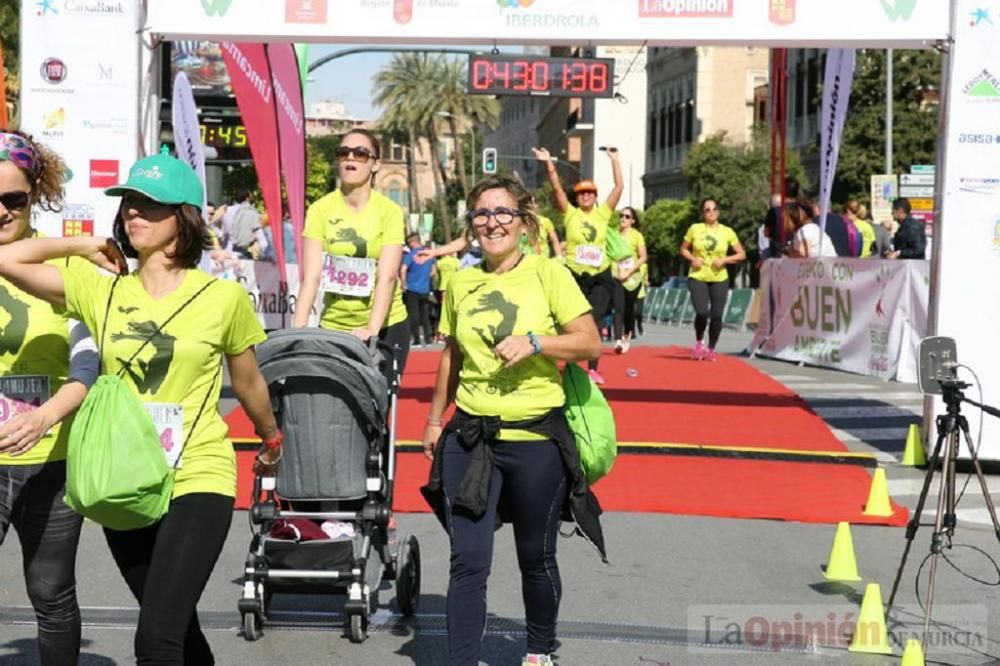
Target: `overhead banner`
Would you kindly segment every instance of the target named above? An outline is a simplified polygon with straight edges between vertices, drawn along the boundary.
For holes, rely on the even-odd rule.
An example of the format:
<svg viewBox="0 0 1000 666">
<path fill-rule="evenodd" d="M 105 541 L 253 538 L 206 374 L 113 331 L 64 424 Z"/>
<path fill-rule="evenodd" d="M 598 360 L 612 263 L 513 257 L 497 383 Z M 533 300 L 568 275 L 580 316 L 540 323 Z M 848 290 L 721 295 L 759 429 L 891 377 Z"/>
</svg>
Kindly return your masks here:
<svg viewBox="0 0 1000 666">
<path fill-rule="evenodd" d="M 105 196 L 103 190 L 122 181 L 139 155 L 139 64 L 140 40 L 138 2 L 40 2 L 24 0 L 20 4 L 20 127 L 60 155 L 71 171 L 65 186 L 65 205 L 59 213 L 36 211 L 35 226 L 49 236 L 94 235 L 110 236 L 119 198 Z M 115 37 L 83 38 L 88 35 Z"/>
<path fill-rule="evenodd" d="M 289 211 L 293 226 L 296 257 L 302 257 L 302 235 L 305 217 L 305 195 L 306 161 L 303 94 L 297 57 L 292 44 L 271 44 L 266 49 L 271 71 L 275 97 L 280 144 L 281 172 L 283 176 Z"/>
<path fill-rule="evenodd" d="M 936 188 L 940 215 L 935 217 L 934 243 L 937 253 L 938 292 L 935 334 L 955 338 L 959 361 L 974 369 L 983 382 L 982 402 L 995 406 L 1000 405 L 1000 356 L 997 352 L 997 324 L 1000 320 L 1000 298 L 996 295 L 1000 279 L 1000 145 L 997 121 L 1000 116 L 1000 4 L 958 0 L 946 98 L 949 105 L 945 138 L 946 161 L 944 169 L 938 168 Z M 987 416 L 983 422 L 980 457 L 1000 461 L 1000 420 Z M 972 382 L 969 372 L 959 369 L 959 377 Z M 943 403 L 936 399 L 933 406 L 941 412 Z M 928 431 L 933 429 L 933 418 L 927 418 Z"/>
<path fill-rule="evenodd" d="M 785 1 L 776 13 L 774 0 L 617 0 L 613 2 L 560 0 L 148 0 L 150 33 L 172 39 L 357 43 L 395 42 L 513 44 L 638 44 L 648 40 L 650 47 L 671 42 L 702 45 L 828 46 L 837 44 L 886 48 L 926 47 L 928 41 L 946 39 L 950 9 L 944 0 L 850 0 L 838 3 L 815 0 Z"/>
<path fill-rule="evenodd" d="M 284 270 L 284 262 L 279 143 L 274 91 L 264 45 L 260 43 L 240 43 L 224 41 L 220 45 L 232 86 L 247 134 L 247 138 L 269 221 L 278 265 Z"/>
<path fill-rule="evenodd" d="M 205 217 L 207 210 L 207 195 L 204 148 L 201 139 L 198 111 L 187 75 L 182 71 L 174 77 L 172 99 L 172 124 L 175 148 L 178 158 L 188 164 L 197 174 L 203 189 L 202 213 Z"/>
<path fill-rule="evenodd" d="M 770 259 L 763 264 L 761 275 L 761 306 L 759 322 L 752 344 L 755 354 L 843 370 L 864 375 L 907 382 L 916 382 L 916 351 L 920 337 L 926 336 L 929 262 L 913 260 L 889 261 L 846 258 L 819 258 L 815 259 Z"/>
<path fill-rule="evenodd" d="M 835 177 L 842 135 L 848 107 L 855 68 L 855 49 L 828 49 L 827 55 L 821 112 L 820 191 L 820 225 L 822 232 L 820 236 L 820 255 L 826 235 L 825 231 L 827 214 L 829 210 L 833 182 Z"/>
</svg>

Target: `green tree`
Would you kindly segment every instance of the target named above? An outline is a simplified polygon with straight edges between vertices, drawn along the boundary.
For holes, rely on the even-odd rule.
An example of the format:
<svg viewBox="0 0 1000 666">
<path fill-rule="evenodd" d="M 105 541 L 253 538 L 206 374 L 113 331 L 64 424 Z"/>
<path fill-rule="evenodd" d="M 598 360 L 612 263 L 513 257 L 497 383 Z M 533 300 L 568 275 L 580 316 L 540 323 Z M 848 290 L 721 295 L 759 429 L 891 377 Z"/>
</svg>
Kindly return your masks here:
<svg viewBox="0 0 1000 666">
<path fill-rule="evenodd" d="M 471 127 L 473 132 L 478 124 L 493 128 L 497 126 L 501 110 L 499 102 L 493 97 L 468 94 L 466 90 L 467 78 L 467 61 L 460 59 L 441 59 L 439 63 L 439 83 L 437 100 L 440 104 L 439 114 L 447 119 L 451 135 L 456 138 L 456 144 L 461 146 L 464 135 L 459 135 L 459 124 Z M 468 196 L 469 188 L 465 155 L 465 151 L 461 148 L 456 151 L 457 168 L 463 199 Z"/>
<path fill-rule="evenodd" d="M 4 80 L 0 83 L 5 86 L 9 106 L 13 112 L 10 119 L 12 126 L 17 126 L 16 118 L 20 106 L 18 103 L 20 90 L 19 69 L 19 48 L 20 44 L 19 21 L 20 0 L 0 0 L 0 47 L 3 53 L 5 72 Z"/>
<path fill-rule="evenodd" d="M 683 269 L 683 261 L 680 257 L 679 249 L 687 229 L 696 214 L 694 202 L 689 199 L 661 199 L 641 213 L 641 231 L 645 239 L 651 280 L 654 284 L 660 282 L 666 277 L 680 273 Z"/>
<path fill-rule="evenodd" d="M 331 177 L 331 164 L 327 159 L 325 151 L 315 148 L 311 139 L 307 144 L 307 158 L 305 191 L 307 207 L 314 202 L 332 190 Z"/>
<path fill-rule="evenodd" d="M 850 198 L 870 201 L 870 176 L 884 172 L 885 120 L 886 54 L 884 50 L 863 49 L 858 51 L 855 76 L 851 91 L 850 112 L 847 117 L 832 195 L 833 202 L 843 202 Z M 894 120 L 893 135 L 894 173 L 908 173 L 912 164 L 934 164 L 936 157 L 938 98 L 941 73 L 941 55 L 934 50 L 895 50 L 893 57 L 893 108 Z"/>
</svg>

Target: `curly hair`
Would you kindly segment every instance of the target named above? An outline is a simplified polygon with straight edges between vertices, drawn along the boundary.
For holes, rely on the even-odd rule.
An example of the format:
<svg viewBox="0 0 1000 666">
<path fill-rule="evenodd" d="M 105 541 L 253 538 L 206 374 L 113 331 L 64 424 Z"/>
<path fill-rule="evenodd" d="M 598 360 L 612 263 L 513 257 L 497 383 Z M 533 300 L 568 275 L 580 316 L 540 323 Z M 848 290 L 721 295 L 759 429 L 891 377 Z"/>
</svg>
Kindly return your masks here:
<svg viewBox="0 0 1000 666">
<path fill-rule="evenodd" d="M 63 185 L 67 177 L 69 170 L 64 160 L 60 156 L 43 144 L 35 140 L 33 136 L 23 131 L 17 130 L 0 130 L 8 134 L 13 134 L 19 136 L 29 143 L 39 166 L 33 172 L 20 167 L 27 178 L 31 187 L 31 203 L 47 211 L 56 212 L 61 211 L 64 201 L 64 192 Z"/>
<path fill-rule="evenodd" d="M 504 189 L 515 199 L 523 221 L 527 226 L 530 241 L 534 245 L 539 235 L 539 225 L 537 216 L 534 210 L 534 202 L 533 195 L 523 187 L 520 182 L 510 177 L 502 175 L 495 175 L 484 179 L 478 182 L 469 193 L 466 204 L 467 210 L 471 211 L 476 208 L 475 203 L 484 192 L 495 189 Z M 465 234 L 467 239 L 471 240 L 475 235 L 471 217 L 467 213 Z"/>
</svg>

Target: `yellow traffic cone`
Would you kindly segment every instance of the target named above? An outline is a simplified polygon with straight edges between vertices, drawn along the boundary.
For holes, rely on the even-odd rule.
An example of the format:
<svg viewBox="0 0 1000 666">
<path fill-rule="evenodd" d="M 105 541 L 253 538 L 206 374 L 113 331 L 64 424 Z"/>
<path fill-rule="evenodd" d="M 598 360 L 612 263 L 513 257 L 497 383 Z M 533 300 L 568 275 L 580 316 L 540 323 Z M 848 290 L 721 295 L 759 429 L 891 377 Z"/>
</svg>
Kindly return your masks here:
<svg viewBox="0 0 1000 666">
<path fill-rule="evenodd" d="M 850 652 L 856 652 L 876 654 L 891 654 L 892 650 L 889 644 L 880 587 L 878 583 L 868 583 L 865 592 L 855 630 L 849 649 Z"/>
<path fill-rule="evenodd" d="M 892 509 L 888 492 L 886 476 L 884 468 L 877 468 L 873 477 L 868 498 L 863 511 L 863 515 L 879 517 L 887 517 L 893 515 L 893 509 Z"/>
<path fill-rule="evenodd" d="M 925 666 L 925 659 L 921 643 L 919 639 L 912 638 L 908 640 L 902 656 L 901 666 Z"/>
<path fill-rule="evenodd" d="M 901 462 L 902 465 L 920 467 L 926 465 L 926 458 L 919 426 L 916 424 L 911 424 L 909 428 L 903 456 Z"/>
<path fill-rule="evenodd" d="M 858 572 L 849 522 L 839 522 L 837 528 L 828 563 L 824 575 L 827 580 L 850 582 L 854 582 L 862 580 Z"/>
</svg>

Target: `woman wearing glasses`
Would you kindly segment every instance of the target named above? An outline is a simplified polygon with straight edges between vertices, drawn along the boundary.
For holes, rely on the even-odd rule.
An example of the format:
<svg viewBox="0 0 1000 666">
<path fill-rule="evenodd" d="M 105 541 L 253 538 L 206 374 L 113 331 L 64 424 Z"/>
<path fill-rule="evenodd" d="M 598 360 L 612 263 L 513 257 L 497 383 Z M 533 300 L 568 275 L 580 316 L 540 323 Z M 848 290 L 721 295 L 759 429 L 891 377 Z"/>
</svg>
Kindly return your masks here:
<svg viewBox="0 0 1000 666">
<path fill-rule="evenodd" d="M 451 542 L 450 575 L 447 603 L 449 662 L 452 666 L 477 665 L 486 617 L 486 588 L 491 565 L 498 506 L 504 506 L 503 519 L 513 523 L 527 624 L 527 654 L 523 664 L 551 664 L 561 587 L 556 557 L 559 523 L 566 505 L 580 528 L 603 555 L 603 541 L 594 504 L 587 505 L 589 494 L 563 410 L 565 399 L 556 363 L 589 360 L 601 354 L 601 345 L 588 303 L 568 270 L 553 259 L 523 254 L 518 245 L 523 230 L 533 237 L 538 233 L 537 219 L 529 207 L 530 194 L 512 178 L 497 176 L 479 182 L 469 195 L 467 235 L 477 238 L 483 249 L 483 263 L 455 273 L 444 303 L 440 329 L 448 338 L 441 360 L 423 439 L 425 454 L 433 460 L 430 481 L 423 492 L 447 529 Z M 458 409 L 446 426 L 443 422 L 445 412 L 454 400 Z"/>
<path fill-rule="evenodd" d="M 339 188 L 314 202 L 308 209 L 303 236 L 302 275 L 294 318 L 294 327 L 307 326 L 311 308 L 320 289 L 325 293 L 319 327 L 349 332 L 364 340 L 376 335 L 392 347 L 396 357 L 398 372 L 402 375 L 410 345 L 410 331 L 407 322 L 407 314 L 397 282 L 401 266 L 405 231 L 403 211 L 396 203 L 373 189 L 373 183 L 380 166 L 380 142 L 374 133 L 365 129 L 356 129 L 344 136 L 336 152 Z"/>
<path fill-rule="evenodd" d="M 75 561 L 82 519 L 64 504 L 68 428 L 59 425 L 78 408 L 98 373 L 97 355 L 86 326 L 68 319 L 65 314 L 0 277 L 0 495 L 0 545 L 11 526 L 17 531 L 22 550 L 23 568 L 28 596 L 36 613 L 41 664 L 77 664 L 82 626 L 75 589 Z M 61 209 L 66 166 L 61 158 L 22 132 L 0 132 L 0 247 L 37 235 L 30 224 L 33 205 L 49 211 Z M 87 271 L 86 262 L 72 261 L 73 270 Z"/>
<path fill-rule="evenodd" d="M 639 223 L 637 211 L 631 207 L 624 207 L 620 213 L 619 226 L 621 235 L 631 248 L 632 252 L 631 256 L 617 263 L 617 277 L 624 295 L 622 308 L 615 309 L 615 328 L 623 332 L 621 338 L 616 342 L 615 349 L 617 353 L 628 353 L 630 345 L 630 340 L 636 336 L 637 303 L 644 285 L 645 273 L 643 269 L 647 261 L 647 256 L 644 238 L 638 227 Z"/>
<path fill-rule="evenodd" d="M 729 227 L 720 223 L 718 202 L 711 198 L 706 198 L 701 203 L 700 210 L 704 222 L 692 224 L 687 231 L 680 249 L 681 256 L 690 263 L 688 286 L 696 314 L 694 325 L 696 338 L 692 356 L 697 360 L 716 361 L 715 348 L 722 330 L 722 319 L 728 296 L 729 276 L 726 266 L 739 263 L 745 260 L 745 252 L 734 231 Z M 704 344 L 704 334 L 707 325 L 709 334 L 708 345 Z"/>
</svg>

